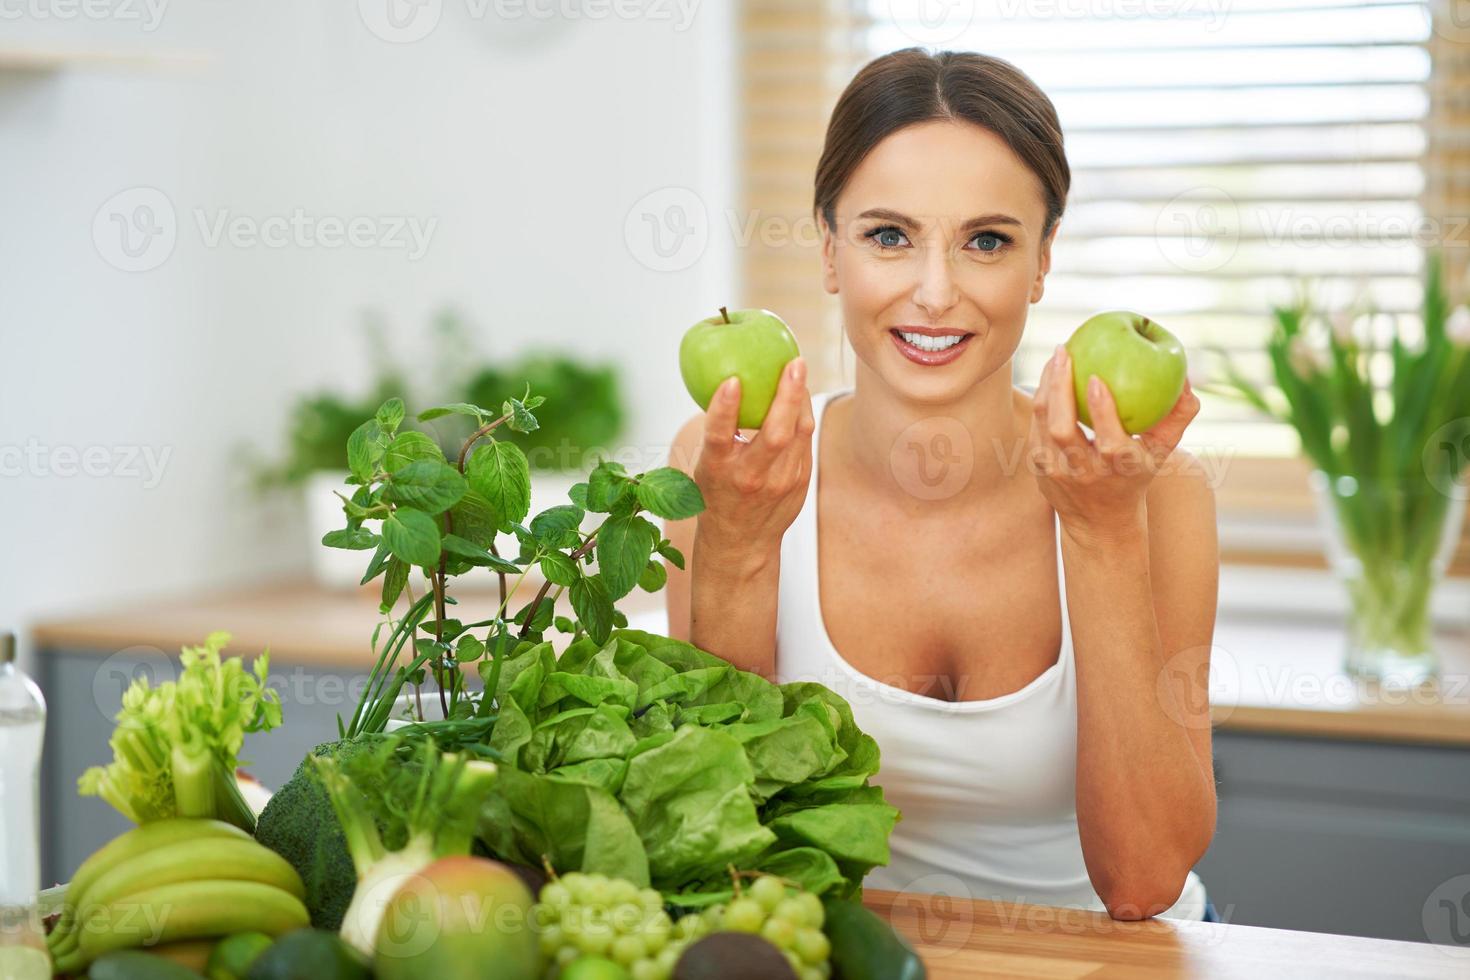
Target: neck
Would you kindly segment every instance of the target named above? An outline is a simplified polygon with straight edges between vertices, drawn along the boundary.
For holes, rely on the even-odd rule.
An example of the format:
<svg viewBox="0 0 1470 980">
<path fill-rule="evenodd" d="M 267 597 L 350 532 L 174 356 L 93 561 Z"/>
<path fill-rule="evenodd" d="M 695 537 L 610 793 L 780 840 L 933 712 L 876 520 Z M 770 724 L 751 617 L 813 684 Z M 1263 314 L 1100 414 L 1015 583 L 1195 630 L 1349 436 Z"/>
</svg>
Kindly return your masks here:
<svg viewBox="0 0 1470 980">
<path fill-rule="evenodd" d="M 969 507 L 978 502 L 994 500 L 1026 472 L 1025 452 L 1030 418 L 1022 395 L 1013 388 L 1010 362 L 952 401 L 917 400 L 894 389 L 858 363 L 852 400 L 845 417 L 840 419 L 840 441 L 850 464 L 866 484 L 925 513 Z"/>
</svg>

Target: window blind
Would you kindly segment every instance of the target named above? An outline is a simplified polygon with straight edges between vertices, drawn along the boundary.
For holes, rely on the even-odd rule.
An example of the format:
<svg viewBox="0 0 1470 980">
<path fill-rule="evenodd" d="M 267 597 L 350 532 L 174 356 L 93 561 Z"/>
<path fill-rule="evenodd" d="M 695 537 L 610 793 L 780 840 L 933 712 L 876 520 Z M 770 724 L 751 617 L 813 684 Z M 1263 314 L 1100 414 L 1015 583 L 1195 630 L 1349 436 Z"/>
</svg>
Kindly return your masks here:
<svg viewBox="0 0 1470 980">
<path fill-rule="evenodd" d="M 872 57 L 902 47 L 973 50 L 1006 58 L 1031 76 L 1056 104 L 1065 134 L 1074 183 L 1054 251 L 1046 296 L 1031 312 L 1015 375 L 1021 383 L 1034 383 L 1047 352 L 1089 314 L 1108 308 L 1132 308 L 1155 317 L 1185 341 L 1197 381 L 1213 370 L 1212 344 L 1232 352 L 1247 370 L 1264 375 L 1263 344 L 1272 304 L 1291 301 L 1303 276 L 1311 277 L 1315 295 L 1335 309 L 1362 298 L 1383 313 L 1381 330 L 1416 331 L 1425 245 L 1443 244 L 1453 282 L 1464 282 L 1470 208 L 1470 72 L 1466 65 L 1470 23 L 1459 29 L 1439 0 L 1235 0 L 1228 4 L 1003 0 L 954 4 L 927 0 L 747 0 L 744 6 L 746 205 L 763 226 L 791 222 L 791 235 L 773 234 L 743 250 L 746 291 L 753 301 L 788 315 L 822 385 L 851 383 L 850 355 L 843 354 L 835 299 L 821 292 L 817 249 L 793 226 L 810 222 L 812 178 L 830 108 L 852 74 Z M 1294 434 L 1231 400 L 1211 396 L 1190 433 L 1194 443 L 1243 455 L 1290 455 L 1298 450 Z"/>
</svg>

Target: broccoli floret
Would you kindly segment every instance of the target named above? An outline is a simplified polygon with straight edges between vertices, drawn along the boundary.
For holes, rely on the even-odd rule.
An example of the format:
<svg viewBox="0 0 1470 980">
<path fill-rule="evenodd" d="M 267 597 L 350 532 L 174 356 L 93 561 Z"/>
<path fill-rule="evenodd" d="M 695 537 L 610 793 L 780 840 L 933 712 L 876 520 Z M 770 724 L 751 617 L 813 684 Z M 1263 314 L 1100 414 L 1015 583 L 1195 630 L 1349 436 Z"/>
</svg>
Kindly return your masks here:
<svg viewBox="0 0 1470 980">
<path fill-rule="evenodd" d="M 442 856 L 470 853 L 480 808 L 497 772 L 493 764 L 441 753 L 431 741 L 383 734 L 317 745 L 268 804 L 258 822 L 256 838 L 294 865 L 306 886 L 305 904 L 316 928 L 338 931 L 363 954 L 370 954 L 381 908 L 369 905 L 355 907 L 351 901 L 362 886 L 418 870 Z"/>
<path fill-rule="evenodd" d="M 312 757 L 344 759 L 366 750 L 375 739 L 360 739 L 329 742 L 318 745 L 298 767 L 289 781 L 275 792 L 259 818 L 255 836 L 260 842 L 286 859 L 300 874 L 306 889 L 305 902 L 313 927 L 333 931 L 339 930 L 357 881 L 357 873 L 331 803 L 314 771 Z"/>
</svg>

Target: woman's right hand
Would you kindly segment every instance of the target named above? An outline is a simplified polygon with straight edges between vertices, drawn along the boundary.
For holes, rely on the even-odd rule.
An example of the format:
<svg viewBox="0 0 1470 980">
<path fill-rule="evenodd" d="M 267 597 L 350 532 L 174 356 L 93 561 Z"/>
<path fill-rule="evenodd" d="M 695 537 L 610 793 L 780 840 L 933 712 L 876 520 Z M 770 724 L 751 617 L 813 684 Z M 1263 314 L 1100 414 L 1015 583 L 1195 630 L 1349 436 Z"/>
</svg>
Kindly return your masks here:
<svg viewBox="0 0 1470 980">
<path fill-rule="evenodd" d="M 808 492 L 812 466 L 811 441 L 815 427 L 803 358 L 797 357 L 783 371 L 773 403 L 754 441 L 738 440 L 739 378 L 729 378 L 715 393 L 706 412 L 703 442 L 694 475 L 707 507 L 698 517 L 700 536 L 712 536 L 710 541 L 736 549 L 774 549 L 800 512 Z"/>
</svg>

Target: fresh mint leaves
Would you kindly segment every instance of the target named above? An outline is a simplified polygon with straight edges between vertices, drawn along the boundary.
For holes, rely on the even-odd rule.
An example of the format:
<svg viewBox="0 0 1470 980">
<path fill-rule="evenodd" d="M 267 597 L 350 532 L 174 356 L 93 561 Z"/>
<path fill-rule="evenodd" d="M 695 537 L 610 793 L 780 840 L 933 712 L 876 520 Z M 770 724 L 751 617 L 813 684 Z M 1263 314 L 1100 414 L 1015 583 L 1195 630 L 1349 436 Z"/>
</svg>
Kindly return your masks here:
<svg viewBox="0 0 1470 980">
<path fill-rule="evenodd" d="M 520 397 L 504 398 L 499 412 L 466 402 L 441 405 L 417 414 L 421 423 L 450 415 L 469 416 L 478 426 L 451 460 L 431 437 L 415 430 L 399 431 L 409 414 L 401 398 L 391 398 L 351 433 L 346 446 L 352 496 L 341 495 L 346 526 L 323 537 L 325 546 L 372 552 L 362 583 L 381 578 L 381 610 L 389 616 L 402 596 L 419 594 L 413 583 L 421 578 L 425 590 L 391 629 L 346 735 L 380 730 L 392 707 L 381 703 L 431 671 L 438 680 L 444 719 L 485 713 L 462 688 L 458 664 L 516 646 L 518 641 L 542 642 L 545 631 L 554 628 L 602 644 L 627 620 L 614 605 L 636 587 L 656 592 L 668 579 L 660 557 L 683 568 L 683 557 L 642 512 L 672 521 L 696 516 L 705 506 L 697 485 L 685 474 L 668 466 L 633 475 L 619 462 L 600 459 L 586 481 L 573 487 L 569 501 L 530 515 L 530 466 L 518 445 L 495 435 L 499 429 L 528 434 L 540 427 L 533 411 L 546 402 L 527 387 Z M 483 569 L 497 577 L 501 600 L 493 617 L 474 626 L 486 631 L 476 636 L 445 615 L 455 580 Z M 517 596 L 517 590 L 533 565 L 545 580 L 534 597 Z M 498 554 L 498 534 L 514 534 L 520 547 L 516 556 Z M 588 512 L 609 515 L 593 532 L 581 531 Z M 564 596 L 574 618 L 558 615 L 557 604 Z"/>
</svg>

